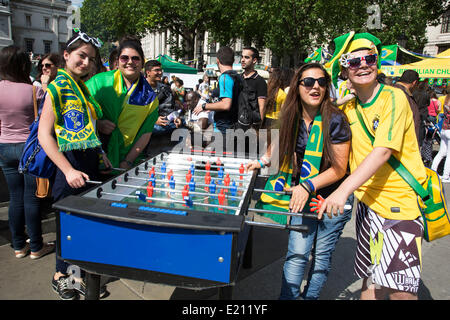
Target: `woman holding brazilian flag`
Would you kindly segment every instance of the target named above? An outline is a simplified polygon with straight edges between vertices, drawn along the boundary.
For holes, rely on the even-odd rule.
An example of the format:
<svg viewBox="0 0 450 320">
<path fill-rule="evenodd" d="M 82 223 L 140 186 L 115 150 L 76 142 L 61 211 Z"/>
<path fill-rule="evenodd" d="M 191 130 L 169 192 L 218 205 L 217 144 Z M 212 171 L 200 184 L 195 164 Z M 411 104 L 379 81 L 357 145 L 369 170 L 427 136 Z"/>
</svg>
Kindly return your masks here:
<svg viewBox="0 0 450 320">
<path fill-rule="evenodd" d="M 253 170 L 266 166 L 270 166 L 271 154 L 275 154 L 274 148 L 279 148 L 281 168 L 278 174 L 270 178 L 264 189 L 275 190 L 275 185 L 281 183 L 286 190 L 292 190 L 292 197 L 266 193 L 262 195 L 258 204 L 260 208 L 280 211 L 301 212 L 311 212 L 310 201 L 314 194 L 326 197 L 337 188 L 339 182 L 346 174 L 350 144 L 351 134 L 347 119 L 343 113 L 331 103 L 330 96 L 331 79 L 324 68 L 319 63 L 307 63 L 297 70 L 291 82 L 289 91 L 282 109 L 280 118 L 281 128 L 279 143 L 269 146 L 268 151 L 260 160 L 250 162 L 247 166 L 247 170 Z M 293 216 L 289 222 L 293 225 L 304 224 L 309 226 L 309 232 L 304 234 L 294 231 L 290 231 L 288 250 L 284 267 L 280 299 L 297 299 L 300 295 L 300 287 L 311 251 L 314 247 L 314 261 L 309 273 L 308 284 L 301 295 L 305 299 L 318 299 L 321 289 L 326 281 L 331 262 L 331 255 L 344 226 L 351 216 L 351 210 L 346 210 L 343 214 L 336 217 L 326 216 L 321 220 Z M 269 215 L 270 219 L 286 225 L 287 219 L 285 215 Z M 296 186 L 291 188 L 292 182 L 296 181 Z M 299 177 L 295 176 L 299 171 Z M 352 198 L 348 202 L 353 203 Z"/>
<path fill-rule="evenodd" d="M 85 84 L 102 108 L 104 116 L 98 120 L 98 129 L 109 160 L 114 168 L 128 169 L 141 159 L 142 152 L 148 143 L 155 123 L 158 116 L 158 101 L 156 95 L 141 72 L 144 61 L 144 54 L 139 40 L 131 36 L 126 36 L 119 42 L 118 69 L 97 74 Z"/>
</svg>

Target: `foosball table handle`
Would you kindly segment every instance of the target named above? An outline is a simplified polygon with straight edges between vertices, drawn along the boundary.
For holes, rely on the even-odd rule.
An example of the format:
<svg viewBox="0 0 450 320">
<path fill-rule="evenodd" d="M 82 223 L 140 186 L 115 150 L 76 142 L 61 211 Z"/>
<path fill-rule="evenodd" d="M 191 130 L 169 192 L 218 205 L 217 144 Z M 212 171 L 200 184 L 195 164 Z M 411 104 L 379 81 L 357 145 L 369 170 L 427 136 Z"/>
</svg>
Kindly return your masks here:
<svg viewBox="0 0 450 320">
<path fill-rule="evenodd" d="M 286 225 L 286 229 L 293 231 L 295 231 L 305 233 L 309 231 L 308 226 L 302 225 Z"/>
<path fill-rule="evenodd" d="M 290 225 L 271 223 L 262 222 L 250 221 L 245 221 L 245 223 L 249 225 L 256 226 L 266 227 L 280 229 L 285 229 L 304 233 L 308 232 L 309 228 L 305 225 Z"/>
</svg>

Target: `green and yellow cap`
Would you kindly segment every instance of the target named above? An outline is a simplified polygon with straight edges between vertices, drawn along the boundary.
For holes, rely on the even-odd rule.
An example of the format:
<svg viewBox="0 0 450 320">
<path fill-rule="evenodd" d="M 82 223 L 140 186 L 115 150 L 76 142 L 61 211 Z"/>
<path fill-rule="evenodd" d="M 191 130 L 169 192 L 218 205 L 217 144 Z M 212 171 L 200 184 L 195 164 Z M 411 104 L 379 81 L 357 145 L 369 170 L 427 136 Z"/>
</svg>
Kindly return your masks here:
<svg viewBox="0 0 450 320">
<path fill-rule="evenodd" d="M 339 60 L 343 54 L 350 53 L 359 49 L 366 48 L 372 49 L 378 56 L 381 51 L 381 42 L 378 38 L 373 35 L 369 33 L 356 33 L 352 31 L 348 33 L 338 37 L 334 39 L 335 46 L 335 50 L 333 55 L 331 59 L 325 64 L 325 68 L 330 70 L 333 84 L 337 87 L 337 82 L 338 76 L 341 71 L 341 65 Z M 380 71 L 381 68 L 381 58 L 379 57 L 377 62 L 377 66 Z"/>
</svg>

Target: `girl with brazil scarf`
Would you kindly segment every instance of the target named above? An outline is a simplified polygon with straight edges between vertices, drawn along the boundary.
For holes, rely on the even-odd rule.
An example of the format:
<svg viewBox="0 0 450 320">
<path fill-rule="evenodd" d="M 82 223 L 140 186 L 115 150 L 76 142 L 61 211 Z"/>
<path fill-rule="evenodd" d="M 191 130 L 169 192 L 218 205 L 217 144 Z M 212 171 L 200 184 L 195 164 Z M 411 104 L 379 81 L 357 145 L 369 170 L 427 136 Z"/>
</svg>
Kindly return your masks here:
<svg viewBox="0 0 450 320">
<path fill-rule="evenodd" d="M 45 152 L 57 167 L 52 186 L 52 195 L 54 202 L 70 195 L 79 194 L 87 189 L 86 180 L 97 180 L 99 173 L 99 161 L 102 156 L 105 163 L 109 164 L 101 149 L 101 143 L 97 137 L 95 127 L 95 119 L 102 117 L 102 110 L 90 93 L 81 78 L 89 73 L 91 67 L 99 53 L 98 49 L 101 45 L 100 41 L 91 37 L 80 31 L 74 29 L 75 33 L 67 43 L 63 56 L 65 61 L 65 69 L 59 69 L 55 80 L 48 84 L 47 93 L 39 123 L 38 138 Z M 57 257 L 56 262 L 56 271 L 52 279 L 52 287 L 62 300 L 70 300 L 78 298 L 78 293 L 85 293 L 75 288 L 84 288 L 82 284 L 69 286 L 70 279 L 67 270 L 69 265 Z"/>
<path fill-rule="evenodd" d="M 307 63 L 297 70 L 290 84 L 290 89 L 282 108 L 279 127 L 281 128 L 279 141 L 273 141 L 267 152 L 260 160 L 250 162 L 246 168 L 252 170 L 271 165 L 271 153 L 278 146 L 281 166 L 279 172 L 268 180 L 265 190 L 275 190 L 275 184 L 282 181 L 285 190 L 292 190 L 292 197 L 269 193 L 263 194 L 257 206 L 261 208 L 295 213 L 312 211 L 309 205 L 310 199 L 317 194 L 325 197 L 335 189 L 346 173 L 351 135 L 350 129 L 345 115 L 331 103 L 329 92 L 331 85 L 330 77 L 322 66 L 316 63 Z M 307 284 L 302 294 L 303 299 L 318 299 L 331 265 L 331 255 L 345 224 L 350 218 L 351 209 L 336 217 L 324 216 L 322 220 L 293 216 L 290 221 L 291 225 L 305 224 L 310 230 L 304 234 L 290 230 L 288 249 L 283 271 L 280 299 L 297 299 L 300 295 L 300 287 L 310 254 L 314 257 Z M 287 218 L 283 215 L 265 215 L 277 222 L 285 225 Z"/>
<path fill-rule="evenodd" d="M 118 69 L 97 74 L 89 80 L 86 84 L 92 94 L 101 106 L 103 111 L 103 117 L 98 122 L 100 137 L 113 167 L 128 169 L 140 160 L 142 152 L 148 143 L 155 123 L 158 117 L 158 100 L 156 95 L 149 84 L 141 73 L 144 61 L 144 55 L 139 40 L 128 36 L 121 40 L 119 47 Z"/>
</svg>

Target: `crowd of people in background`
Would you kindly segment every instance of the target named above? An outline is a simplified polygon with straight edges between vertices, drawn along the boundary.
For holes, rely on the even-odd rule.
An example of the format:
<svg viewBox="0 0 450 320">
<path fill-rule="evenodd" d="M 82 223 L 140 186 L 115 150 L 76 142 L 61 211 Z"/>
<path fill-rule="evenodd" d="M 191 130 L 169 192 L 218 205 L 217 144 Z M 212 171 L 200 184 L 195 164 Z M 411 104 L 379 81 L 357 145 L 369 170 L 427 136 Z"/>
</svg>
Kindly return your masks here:
<svg viewBox="0 0 450 320">
<path fill-rule="evenodd" d="M 52 196 L 55 201 L 69 195 L 78 194 L 87 188 L 86 180 L 103 179 L 114 172 L 114 168 L 130 169 L 146 156 L 145 151 L 153 137 L 169 136 L 178 128 L 201 132 L 211 129 L 223 133 L 228 129 L 281 129 L 280 144 L 284 155 L 295 158 L 295 166 L 301 169 L 309 134 L 319 109 L 324 128 L 324 163 L 318 165 L 321 173 L 311 179 L 314 188 L 322 190 L 323 196 L 332 198 L 342 181 L 352 178 L 347 170 L 351 140 L 356 138 L 341 107 L 356 99 L 361 104 L 365 93 L 354 74 L 354 67 L 341 67 L 340 78 L 331 78 L 320 64 L 306 64 L 297 68 L 271 67 L 268 79 L 263 79 L 255 68 L 260 59 L 258 49 L 251 47 L 243 48 L 240 60 L 243 73 L 234 71 L 235 52 L 229 47 L 221 47 L 217 53 L 217 64 L 220 71 L 216 87 L 211 83 L 217 80 L 204 74 L 195 88 L 185 88 L 183 80 L 176 76 L 166 77 L 160 61 L 146 60 L 139 39 L 128 35 L 119 41 L 119 46 L 111 52 L 107 68 L 101 59 L 97 40 L 80 31 L 72 36 L 62 54 L 53 53 L 42 56 L 37 65 L 37 77 L 30 78 L 31 62 L 29 56 L 18 47 L 10 46 L 0 51 L 0 119 L 1 123 L 0 146 L 0 163 L 10 191 L 9 221 L 15 256 L 22 259 L 30 252 L 31 259 L 37 259 L 53 251 L 56 245 L 43 242 L 40 218 L 39 201 L 34 194 L 36 185 L 33 177 L 19 173 L 17 167 L 29 132 L 28 128 L 33 121 L 33 96 L 37 101 L 41 115 L 39 127 L 39 139 L 47 154 L 56 165 L 57 170 L 52 182 Z M 407 131 L 408 137 L 416 137 L 422 163 L 436 171 L 446 157 L 441 181 L 450 183 L 450 91 L 447 87 L 440 95 L 414 72 L 408 69 L 398 80 L 378 74 L 376 84 L 386 96 L 390 94 L 385 88 L 395 87 L 395 97 L 407 101 L 412 113 L 413 132 Z M 327 276 L 334 247 L 351 212 L 345 209 L 339 220 L 330 217 L 311 226 L 312 232 L 306 238 L 292 231 L 284 269 L 281 299 L 297 299 L 300 295 L 300 286 L 310 252 L 314 248 L 316 270 L 311 268 L 308 285 L 301 296 L 306 299 L 317 299 Z M 67 264 L 57 259 L 55 272 L 51 282 L 52 287 L 61 299 L 70 300 L 86 293 L 82 278 L 76 289 L 68 283 Z M 304 186 L 297 171 L 297 187 L 292 186 L 293 194 L 291 205 L 295 212 L 301 212 L 311 190 L 311 185 Z M 268 165 L 270 152 L 247 169 L 258 169 Z M 71 123 L 61 111 L 71 107 L 78 118 Z M 252 112 L 249 120 L 239 113 L 244 102 Z M 67 132 L 79 125 L 85 134 L 69 136 Z M 339 203 L 353 203 L 354 190 Z M 370 63 L 371 51 L 366 53 L 364 65 L 371 67 L 377 62 Z M 64 90 L 55 85 L 55 79 L 66 84 Z M 63 97 L 68 95 L 77 103 L 69 104 Z M 433 148 L 439 144 L 439 150 L 433 159 Z M 369 216 L 373 211 L 369 208 L 363 208 Z M 247 101 L 240 102 L 243 91 Z M 290 223 L 301 223 L 300 217 Z M 298 124 L 299 116 L 305 121 Z"/>
</svg>

